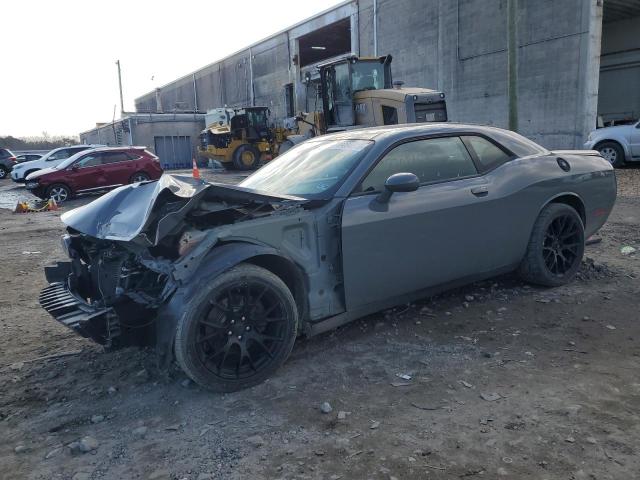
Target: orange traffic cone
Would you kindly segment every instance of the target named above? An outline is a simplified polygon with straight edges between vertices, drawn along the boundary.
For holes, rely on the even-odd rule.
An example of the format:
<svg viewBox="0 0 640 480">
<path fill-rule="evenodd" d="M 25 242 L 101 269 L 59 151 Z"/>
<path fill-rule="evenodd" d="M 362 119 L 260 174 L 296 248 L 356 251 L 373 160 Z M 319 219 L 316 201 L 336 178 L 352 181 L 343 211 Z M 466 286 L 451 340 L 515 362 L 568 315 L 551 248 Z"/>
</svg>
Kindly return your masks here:
<svg viewBox="0 0 640 480">
<path fill-rule="evenodd" d="M 193 178 L 196 179 L 201 179 L 199 170 L 195 157 L 193 159 Z"/>
<path fill-rule="evenodd" d="M 51 211 L 55 211 L 59 210 L 59 208 L 55 200 L 51 199 L 49 199 L 49 200 L 46 207 L 47 207 L 47 210 Z"/>
</svg>

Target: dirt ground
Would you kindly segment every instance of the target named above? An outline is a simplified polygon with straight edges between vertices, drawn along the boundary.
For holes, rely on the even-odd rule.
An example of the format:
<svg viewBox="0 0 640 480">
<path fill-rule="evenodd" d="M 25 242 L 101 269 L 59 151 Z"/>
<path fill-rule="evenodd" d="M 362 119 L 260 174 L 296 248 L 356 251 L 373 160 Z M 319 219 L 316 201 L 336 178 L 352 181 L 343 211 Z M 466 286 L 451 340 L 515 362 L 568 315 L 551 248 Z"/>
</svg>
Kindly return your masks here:
<svg viewBox="0 0 640 480">
<path fill-rule="evenodd" d="M 249 390 L 222 396 L 201 391 L 178 370 L 158 371 L 153 352 L 133 349 L 107 353 L 59 325 L 38 306 L 37 295 L 44 285 L 43 266 L 63 256 L 58 239 L 63 231 L 58 212 L 19 215 L 0 209 L 0 479 L 9 479 L 327 479 L 455 479 L 459 478 L 564 479 L 631 479 L 640 477 L 640 313 L 640 169 L 618 169 L 619 200 L 597 243 L 587 247 L 585 262 L 576 282 L 558 289 L 531 288 L 510 275 L 376 314 L 319 337 L 299 340 L 290 359 L 268 382 Z M 0 198 L 23 194 L 6 180 L 0 186 Z M 637 253 L 622 255 L 622 246 L 635 246 Z M 320 411 L 323 401 L 332 405 L 330 414 Z"/>
</svg>

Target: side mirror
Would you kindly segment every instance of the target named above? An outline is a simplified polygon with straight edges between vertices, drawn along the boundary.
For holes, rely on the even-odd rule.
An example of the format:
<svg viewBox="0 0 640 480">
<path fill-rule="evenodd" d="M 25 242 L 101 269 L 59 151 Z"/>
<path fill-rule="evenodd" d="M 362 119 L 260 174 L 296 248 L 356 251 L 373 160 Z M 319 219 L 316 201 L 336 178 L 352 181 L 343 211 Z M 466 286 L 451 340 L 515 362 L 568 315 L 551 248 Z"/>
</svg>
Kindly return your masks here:
<svg viewBox="0 0 640 480">
<path fill-rule="evenodd" d="M 400 192 L 410 192 L 415 191 L 419 188 L 420 184 L 418 177 L 412 173 L 397 173 L 390 176 L 385 182 L 385 191 L 378 195 L 377 200 L 380 203 L 387 203 L 391 197 L 393 193 Z"/>
</svg>

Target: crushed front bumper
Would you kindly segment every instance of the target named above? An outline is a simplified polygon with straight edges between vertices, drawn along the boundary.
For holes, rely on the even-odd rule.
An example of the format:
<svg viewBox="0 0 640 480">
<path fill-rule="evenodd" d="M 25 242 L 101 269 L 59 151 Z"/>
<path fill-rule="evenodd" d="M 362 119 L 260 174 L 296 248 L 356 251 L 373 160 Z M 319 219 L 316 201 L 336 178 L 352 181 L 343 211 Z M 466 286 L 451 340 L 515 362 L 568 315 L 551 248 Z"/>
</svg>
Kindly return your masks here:
<svg viewBox="0 0 640 480">
<path fill-rule="evenodd" d="M 103 345 L 107 345 L 115 332 L 111 331 L 117 326 L 117 317 L 112 308 L 102 308 L 89 304 L 70 290 L 68 278 L 72 271 L 71 262 L 60 262 L 55 266 L 45 267 L 45 274 L 50 285 L 42 290 L 39 299 L 40 305 L 52 316 L 58 321 L 82 336 Z"/>
</svg>

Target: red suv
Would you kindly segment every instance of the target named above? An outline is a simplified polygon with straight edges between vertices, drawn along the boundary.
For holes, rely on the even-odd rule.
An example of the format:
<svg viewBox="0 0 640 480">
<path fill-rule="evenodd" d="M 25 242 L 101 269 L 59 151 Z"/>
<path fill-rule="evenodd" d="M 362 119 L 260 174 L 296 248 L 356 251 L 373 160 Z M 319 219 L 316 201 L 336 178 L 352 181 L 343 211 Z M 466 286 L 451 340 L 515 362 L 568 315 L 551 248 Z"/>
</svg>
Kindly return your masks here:
<svg viewBox="0 0 640 480">
<path fill-rule="evenodd" d="M 74 195 L 104 191 L 126 184 L 159 179 L 163 172 L 158 158 L 143 147 L 107 147 L 85 150 L 70 157 L 52 168 L 45 169 L 29 174 L 26 179 L 26 188 L 39 197 L 45 199 L 51 198 L 60 204 Z"/>
</svg>

